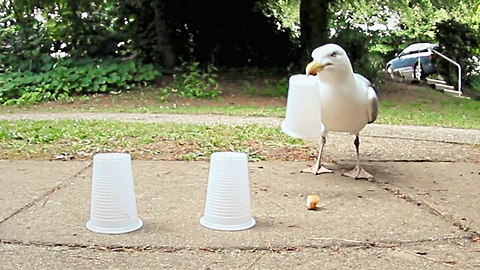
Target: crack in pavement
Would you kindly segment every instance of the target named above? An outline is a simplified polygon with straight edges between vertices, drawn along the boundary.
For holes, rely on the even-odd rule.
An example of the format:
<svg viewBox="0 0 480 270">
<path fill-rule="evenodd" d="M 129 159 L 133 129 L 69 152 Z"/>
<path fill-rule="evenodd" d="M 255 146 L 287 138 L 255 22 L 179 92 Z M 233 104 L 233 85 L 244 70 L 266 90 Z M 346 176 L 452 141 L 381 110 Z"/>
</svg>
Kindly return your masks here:
<svg viewBox="0 0 480 270">
<path fill-rule="evenodd" d="M 409 162 L 418 163 L 456 163 L 456 161 L 451 160 L 431 159 L 361 159 L 361 162 L 382 163 L 390 163 L 388 162 L 395 163 L 411 163 Z M 358 160 L 350 159 L 341 159 L 342 162 L 355 162 Z M 339 163 L 336 161 L 332 163 Z"/>
<path fill-rule="evenodd" d="M 324 244 L 308 244 L 293 246 L 274 246 L 270 244 L 263 246 L 235 246 L 231 247 L 215 246 L 201 246 L 197 247 L 191 246 L 163 246 L 141 245 L 132 246 L 126 245 L 100 245 L 94 244 L 90 245 L 66 243 L 49 242 L 43 241 L 25 241 L 10 239 L 0 239 L 0 244 L 6 245 L 27 246 L 73 249 L 84 249 L 100 251 L 119 252 L 165 252 L 169 253 L 181 251 L 202 251 L 211 252 L 234 251 L 252 252 L 259 251 L 286 252 L 294 252 L 306 249 L 334 249 L 339 247 L 348 248 L 389 248 L 406 247 L 410 245 L 429 243 L 448 243 L 456 241 L 471 240 L 471 236 L 460 236 L 456 237 L 444 236 L 446 237 L 421 239 L 413 240 L 385 240 L 379 241 L 359 240 L 355 240 L 336 238 L 311 238 L 308 240 L 317 240 L 320 242 L 329 242 Z"/>
<path fill-rule="evenodd" d="M 474 237 L 480 237 L 480 232 L 473 229 L 468 226 L 472 220 L 468 221 L 467 220 L 467 224 L 463 224 L 463 222 L 459 221 L 452 216 L 443 214 L 442 212 L 436 209 L 430 204 L 424 200 L 418 200 L 413 198 L 409 195 L 400 191 L 400 189 L 392 186 L 388 186 L 381 184 L 383 183 L 376 182 L 381 188 L 385 190 L 399 198 L 403 199 L 409 203 L 413 204 L 419 207 L 422 207 L 432 214 L 450 223 L 459 229 L 463 231 L 469 232 Z"/>
<path fill-rule="evenodd" d="M 28 203 L 24 206 L 15 211 L 11 214 L 2 220 L 0 220 L 0 225 L 16 215 L 30 208 L 38 203 L 44 199 L 46 200 L 42 203 L 42 207 L 46 204 L 51 195 L 58 190 L 68 185 L 69 182 L 85 171 L 92 166 L 93 163 L 91 163 L 86 166 L 70 177 L 65 181 L 63 181 L 56 185 L 52 188 L 38 197 L 34 199 Z"/>
<path fill-rule="evenodd" d="M 456 145 L 461 145 L 475 147 L 480 146 L 480 144 L 463 142 L 454 141 L 440 140 L 431 139 L 419 138 L 404 137 L 398 136 L 375 135 L 374 135 L 362 135 L 362 137 L 379 138 L 389 139 L 404 140 L 421 141 L 425 142 L 442 143 Z"/>
</svg>

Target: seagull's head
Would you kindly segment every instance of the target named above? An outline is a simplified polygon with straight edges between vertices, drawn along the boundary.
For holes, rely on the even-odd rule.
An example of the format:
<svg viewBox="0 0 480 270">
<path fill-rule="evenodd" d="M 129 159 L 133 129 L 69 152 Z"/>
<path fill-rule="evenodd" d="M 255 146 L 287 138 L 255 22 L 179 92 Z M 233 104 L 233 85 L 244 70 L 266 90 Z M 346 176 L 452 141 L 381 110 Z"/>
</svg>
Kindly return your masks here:
<svg viewBox="0 0 480 270">
<path fill-rule="evenodd" d="M 312 55 L 313 61 L 309 63 L 306 67 L 306 75 L 317 75 L 321 78 L 323 78 L 326 80 L 333 79 L 344 74 L 353 72 L 351 64 L 347 54 L 343 48 L 336 44 L 327 44 L 313 50 Z"/>
</svg>

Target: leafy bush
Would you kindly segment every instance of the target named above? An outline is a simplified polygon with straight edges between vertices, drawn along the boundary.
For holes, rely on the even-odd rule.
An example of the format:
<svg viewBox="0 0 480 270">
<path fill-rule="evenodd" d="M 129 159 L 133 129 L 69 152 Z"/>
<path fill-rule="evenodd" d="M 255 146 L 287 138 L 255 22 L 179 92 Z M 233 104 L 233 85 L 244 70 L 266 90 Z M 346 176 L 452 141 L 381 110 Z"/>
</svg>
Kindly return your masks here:
<svg viewBox="0 0 480 270">
<path fill-rule="evenodd" d="M 160 72 L 154 69 L 153 65 L 142 65 L 132 60 L 127 61 L 109 60 L 99 60 L 89 59 L 75 62 L 73 59 L 67 59 L 54 64 L 47 64 L 42 67 L 42 73 L 8 71 L 0 76 L 0 103 L 13 104 L 32 103 L 68 97 L 73 94 L 82 94 L 103 92 L 107 92 L 115 90 L 132 89 L 141 86 L 145 86 L 152 82 L 156 77 L 160 75 Z"/>
<path fill-rule="evenodd" d="M 436 37 L 439 43 L 438 51 L 451 58 L 462 66 L 462 77 L 464 77 L 475 69 L 475 64 L 473 61 L 474 49 L 480 47 L 480 38 L 474 29 L 468 25 L 460 23 L 452 19 L 449 19 L 437 24 L 436 27 Z M 456 84 L 458 80 L 457 76 L 458 76 L 457 68 L 445 60 L 441 59 L 437 64 L 438 71 L 449 83 Z"/>
<path fill-rule="evenodd" d="M 381 56 L 378 53 L 369 53 L 372 37 L 367 35 L 362 29 L 357 27 L 358 28 L 349 28 L 341 29 L 333 36 L 332 41 L 341 45 L 346 51 L 354 68 L 354 71 L 361 74 L 370 80 L 374 80 L 378 77 L 378 73 L 381 69 L 383 64 Z"/>
<path fill-rule="evenodd" d="M 177 69 L 180 75 L 175 75 L 175 78 L 172 90 L 172 92 L 176 93 L 184 98 L 213 98 L 217 97 L 221 93 L 218 89 L 218 84 L 216 80 L 216 75 L 212 72 L 216 72 L 216 68 L 208 64 L 206 71 L 204 73 L 199 67 L 200 63 L 196 62 L 182 64 L 182 67 Z"/>
<path fill-rule="evenodd" d="M 14 10 L 7 5 L 0 7 L 2 15 L 0 18 L 0 67 L 3 71 L 13 70 L 29 70 L 33 72 L 40 72 L 41 67 L 47 63 L 51 63 L 53 58 L 48 54 L 53 43 L 46 38 L 46 29 L 42 28 L 38 22 L 34 18 L 26 16 L 21 20 L 17 20 Z"/>
<path fill-rule="evenodd" d="M 267 85 L 267 88 L 265 92 L 259 93 L 261 96 L 282 97 L 286 97 L 288 93 L 288 79 L 289 78 L 285 77 L 277 81 L 276 79 L 272 85 L 271 81 L 265 81 Z"/>
<path fill-rule="evenodd" d="M 464 90 L 469 93 L 472 97 L 473 96 L 474 99 L 479 100 L 480 100 L 480 74 L 475 74 L 477 75 L 471 75 L 466 77 L 464 83 L 467 87 L 468 88 Z"/>
<path fill-rule="evenodd" d="M 384 59 L 380 53 L 373 52 L 369 52 L 371 53 L 368 53 L 358 61 L 354 64 L 354 72 L 358 73 L 364 76 L 368 79 L 373 82 L 379 77 L 379 73 L 384 67 L 385 63 L 383 59 Z"/>
</svg>

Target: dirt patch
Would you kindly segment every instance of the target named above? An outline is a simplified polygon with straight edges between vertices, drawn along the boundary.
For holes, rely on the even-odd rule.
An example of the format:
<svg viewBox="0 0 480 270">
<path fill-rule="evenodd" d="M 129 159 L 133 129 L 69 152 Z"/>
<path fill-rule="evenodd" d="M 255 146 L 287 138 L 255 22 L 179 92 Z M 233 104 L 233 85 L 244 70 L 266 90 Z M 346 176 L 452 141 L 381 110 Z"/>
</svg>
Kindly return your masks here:
<svg viewBox="0 0 480 270">
<path fill-rule="evenodd" d="M 219 88 L 221 92 L 220 97 L 213 99 L 187 99 L 172 95 L 162 98 L 160 94 L 161 90 L 169 86 L 172 82 L 171 77 L 164 76 L 161 80 L 158 81 L 155 87 L 146 89 L 130 91 L 124 91 L 108 93 L 102 93 L 85 96 L 78 96 L 74 97 L 74 102 L 58 101 L 45 102 L 18 109 L 12 107 L 11 111 L 44 111 L 55 110 L 59 111 L 86 110 L 105 108 L 111 108 L 119 111 L 123 108 L 133 108 L 169 106 L 173 105 L 187 107 L 212 106 L 244 106 L 267 107 L 284 107 L 286 104 L 286 97 L 282 96 L 274 97 L 270 96 L 266 96 L 265 92 L 274 92 L 279 83 L 283 79 L 280 77 L 274 78 L 266 76 L 240 76 L 234 77 L 230 75 L 226 75 L 218 78 Z"/>
<path fill-rule="evenodd" d="M 385 100 L 390 101 L 394 101 L 400 104 L 409 104 L 413 102 L 428 103 L 436 102 L 448 99 L 452 97 L 447 94 L 441 96 L 435 91 L 425 91 L 426 85 L 423 83 L 403 83 L 393 80 L 390 78 L 385 78 L 378 84 L 377 89 L 380 101 Z"/>
<path fill-rule="evenodd" d="M 216 99 L 187 99 L 172 95 L 168 96 L 164 101 L 160 97 L 160 91 L 171 83 L 171 78 L 167 77 L 158 82 L 156 87 L 147 89 L 132 91 L 124 91 L 117 93 L 94 94 L 89 96 L 75 97 L 75 102 L 56 101 L 37 104 L 20 110 L 12 109 L 12 111 L 45 111 L 54 110 L 61 111 L 92 110 L 104 108 L 112 108 L 113 110 L 122 111 L 122 109 L 135 108 L 169 106 L 195 107 L 206 106 L 240 106 L 269 107 L 285 107 L 286 103 L 286 96 L 272 97 L 271 93 L 277 91 L 279 86 L 288 87 L 282 83 L 286 79 L 279 76 L 275 78 L 264 76 L 240 76 L 225 75 L 218 79 L 221 95 Z M 440 96 L 434 91 L 424 91 L 425 86 L 411 83 L 401 83 L 386 77 L 375 84 L 381 101 L 393 101 L 407 104 L 413 102 L 430 103 L 434 101 L 438 102 Z M 444 99 L 450 98 L 446 93 Z"/>
</svg>

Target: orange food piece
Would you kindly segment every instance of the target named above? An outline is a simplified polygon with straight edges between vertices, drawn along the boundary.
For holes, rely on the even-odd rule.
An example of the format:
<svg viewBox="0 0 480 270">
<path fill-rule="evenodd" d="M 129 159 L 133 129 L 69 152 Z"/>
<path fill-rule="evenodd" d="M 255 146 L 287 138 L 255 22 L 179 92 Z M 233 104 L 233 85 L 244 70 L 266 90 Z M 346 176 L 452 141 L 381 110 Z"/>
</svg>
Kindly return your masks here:
<svg viewBox="0 0 480 270">
<path fill-rule="evenodd" d="M 317 194 L 311 194 L 313 195 L 308 195 L 307 198 L 306 205 L 308 210 L 316 210 L 317 206 L 318 201 L 319 203 L 320 196 Z"/>
</svg>

